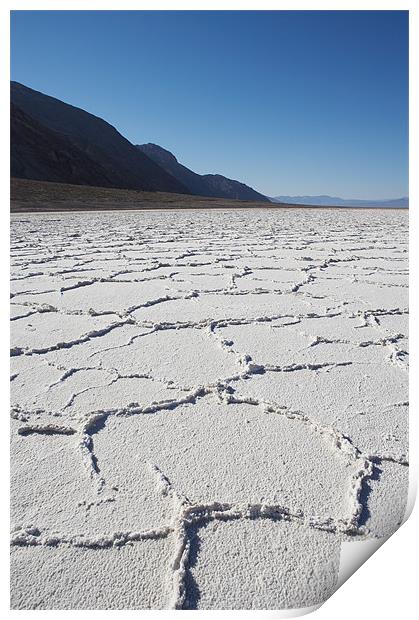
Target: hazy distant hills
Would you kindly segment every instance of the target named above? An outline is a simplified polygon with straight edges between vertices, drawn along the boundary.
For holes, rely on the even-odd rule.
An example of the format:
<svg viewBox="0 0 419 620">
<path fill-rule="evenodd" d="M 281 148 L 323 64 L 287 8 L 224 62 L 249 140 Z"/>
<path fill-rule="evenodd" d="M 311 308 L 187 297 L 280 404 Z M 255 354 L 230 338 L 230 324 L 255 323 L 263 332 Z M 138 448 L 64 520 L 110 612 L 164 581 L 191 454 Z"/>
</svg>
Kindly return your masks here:
<svg viewBox="0 0 419 620">
<path fill-rule="evenodd" d="M 269 199 L 246 185 L 219 175 L 198 175 L 179 164 L 174 156 L 157 145 L 143 145 L 137 148 L 125 138 L 109 123 L 83 110 L 15 82 L 11 82 L 11 176 L 26 179 L 102 187 L 200 195 L 204 196 L 269 202 Z"/>
<path fill-rule="evenodd" d="M 374 207 L 408 208 L 409 201 L 408 197 L 404 197 L 393 199 L 371 200 L 344 199 L 339 197 L 335 197 L 326 195 L 312 196 L 288 196 L 284 195 L 271 198 L 272 202 L 278 202 L 292 204 L 300 204 L 324 206 L 335 206 Z"/>
<path fill-rule="evenodd" d="M 156 144 L 148 143 L 149 144 L 136 145 L 138 149 L 152 159 L 161 166 L 189 189 L 190 193 L 209 197 L 270 202 L 268 198 L 246 185 L 218 174 L 211 174 L 199 175 L 178 162 L 175 156 L 169 151 Z"/>
</svg>

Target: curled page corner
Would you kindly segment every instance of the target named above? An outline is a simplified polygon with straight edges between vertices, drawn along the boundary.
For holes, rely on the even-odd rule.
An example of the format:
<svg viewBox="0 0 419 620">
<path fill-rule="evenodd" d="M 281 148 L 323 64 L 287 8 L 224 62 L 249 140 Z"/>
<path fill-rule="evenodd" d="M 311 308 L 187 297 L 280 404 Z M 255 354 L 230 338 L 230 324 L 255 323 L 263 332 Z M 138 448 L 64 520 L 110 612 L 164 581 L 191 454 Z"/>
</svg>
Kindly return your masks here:
<svg viewBox="0 0 419 620">
<path fill-rule="evenodd" d="M 417 489 L 418 483 L 416 474 L 418 469 L 414 469 L 410 471 L 409 477 L 408 492 L 405 513 L 401 525 L 405 523 L 410 516 L 413 510 L 417 495 Z"/>
<path fill-rule="evenodd" d="M 340 563 L 338 579 L 336 587 L 336 590 L 340 588 L 374 553 L 384 544 L 389 537 L 377 539 L 378 538 L 371 539 L 345 542 L 342 542 L 341 546 Z"/>
<path fill-rule="evenodd" d="M 308 615 L 319 609 L 323 604 L 323 602 L 312 606 L 294 609 L 283 610 L 276 614 L 275 618 L 294 618 Z M 270 616 L 273 618 L 275 616 Z"/>
<path fill-rule="evenodd" d="M 234 617 L 246 620 L 248 618 L 254 620 L 275 620 L 300 617 L 305 616 L 319 609 L 325 601 L 320 602 L 320 603 L 310 606 L 298 608 L 294 608 L 273 610 L 264 609 L 254 610 L 244 609 L 228 610 L 228 615 Z M 213 612 L 211 617 L 215 620 L 223 620 L 227 611 L 220 611 Z"/>
</svg>

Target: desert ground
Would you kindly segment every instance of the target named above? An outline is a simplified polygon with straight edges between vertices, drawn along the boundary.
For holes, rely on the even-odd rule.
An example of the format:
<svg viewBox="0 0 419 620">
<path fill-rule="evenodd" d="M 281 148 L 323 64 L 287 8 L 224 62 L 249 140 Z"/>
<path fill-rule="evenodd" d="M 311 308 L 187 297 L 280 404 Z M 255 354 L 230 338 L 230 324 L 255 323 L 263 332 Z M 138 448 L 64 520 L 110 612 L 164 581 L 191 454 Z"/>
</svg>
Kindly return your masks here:
<svg viewBox="0 0 419 620">
<path fill-rule="evenodd" d="M 16 214 L 12 216 L 11 333 L 11 552 L 12 608 L 21 609 L 259 608 L 276 609 L 308 607 L 326 601 L 336 586 L 342 541 L 387 537 L 403 519 L 408 489 L 408 351 L 407 212 L 378 210 L 263 209 L 225 211 L 160 211 Z"/>
</svg>

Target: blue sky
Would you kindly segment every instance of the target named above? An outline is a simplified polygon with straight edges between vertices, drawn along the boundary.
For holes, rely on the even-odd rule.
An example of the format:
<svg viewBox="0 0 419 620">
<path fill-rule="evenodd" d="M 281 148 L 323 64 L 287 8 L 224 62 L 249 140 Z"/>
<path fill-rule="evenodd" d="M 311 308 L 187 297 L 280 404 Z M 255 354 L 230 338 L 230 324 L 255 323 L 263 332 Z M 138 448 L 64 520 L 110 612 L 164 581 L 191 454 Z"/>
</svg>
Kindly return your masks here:
<svg viewBox="0 0 419 620">
<path fill-rule="evenodd" d="M 27 11 L 13 11 L 11 21 L 11 78 L 105 118 L 133 143 L 154 142 L 174 152 L 181 162 L 200 173 L 217 172 L 247 183 L 265 194 L 328 194 L 354 198 L 375 198 L 396 197 L 408 194 L 408 13 L 403 11 L 329 11 L 227 12 Z"/>
</svg>

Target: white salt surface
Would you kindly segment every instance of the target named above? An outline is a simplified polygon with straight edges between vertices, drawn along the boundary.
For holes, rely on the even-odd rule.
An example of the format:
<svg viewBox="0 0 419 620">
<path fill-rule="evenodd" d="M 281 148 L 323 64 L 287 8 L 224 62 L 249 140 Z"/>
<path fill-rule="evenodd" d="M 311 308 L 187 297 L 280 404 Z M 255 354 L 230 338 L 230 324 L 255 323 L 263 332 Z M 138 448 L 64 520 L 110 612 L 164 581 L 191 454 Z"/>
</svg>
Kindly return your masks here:
<svg viewBox="0 0 419 620">
<path fill-rule="evenodd" d="M 341 542 L 388 536 L 401 524 L 407 496 L 408 452 L 407 213 L 399 211 L 272 210 L 258 211 L 96 213 L 12 216 L 11 353 L 12 608 L 17 609 L 263 608 L 272 609 L 307 607 L 321 603 L 332 593 L 337 581 Z"/>
</svg>

